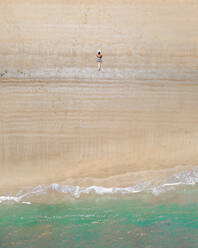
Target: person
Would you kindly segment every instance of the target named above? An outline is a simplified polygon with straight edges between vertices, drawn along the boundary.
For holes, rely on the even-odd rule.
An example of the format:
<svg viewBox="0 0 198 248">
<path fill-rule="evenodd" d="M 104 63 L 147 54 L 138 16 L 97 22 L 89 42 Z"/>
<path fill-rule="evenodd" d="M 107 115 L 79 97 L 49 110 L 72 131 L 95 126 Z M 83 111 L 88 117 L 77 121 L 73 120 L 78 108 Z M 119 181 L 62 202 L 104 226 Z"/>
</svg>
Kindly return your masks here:
<svg viewBox="0 0 198 248">
<path fill-rule="evenodd" d="M 98 71 L 100 71 L 101 70 L 102 58 L 103 57 L 102 52 L 101 50 L 98 50 L 96 55 L 98 66 Z"/>
</svg>

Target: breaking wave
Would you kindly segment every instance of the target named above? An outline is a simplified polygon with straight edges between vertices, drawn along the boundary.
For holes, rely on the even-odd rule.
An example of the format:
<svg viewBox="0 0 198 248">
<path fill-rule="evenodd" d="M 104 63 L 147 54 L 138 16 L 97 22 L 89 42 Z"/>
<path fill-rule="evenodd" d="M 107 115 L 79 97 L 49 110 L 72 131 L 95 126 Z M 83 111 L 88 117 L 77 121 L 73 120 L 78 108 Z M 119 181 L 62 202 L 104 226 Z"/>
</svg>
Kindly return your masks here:
<svg viewBox="0 0 198 248">
<path fill-rule="evenodd" d="M 0 196 L 0 203 L 8 201 L 17 202 L 15 203 L 31 204 L 31 197 L 45 195 L 51 192 L 60 193 L 58 194 L 70 196 L 74 198 L 79 198 L 83 195 L 88 195 L 92 194 L 94 195 L 117 194 L 133 194 L 143 192 L 149 192 L 154 195 L 158 195 L 165 192 L 173 190 L 177 187 L 183 185 L 190 185 L 192 186 L 198 184 L 198 168 L 191 171 L 186 171 L 176 174 L 174 174 L 163 181 L 156 183 L 151 181 L 149 182 L 143 182 L 134 186 L 128 187 L 123 187 L 109 188 L 100 186 L 80 187 L 81 186 L 63 185 L 55 183 L 46 186 L 40 185 L 36 187 L 32 188 L 26 188 L 22 189 L 14 195 Z"/>
</svg>

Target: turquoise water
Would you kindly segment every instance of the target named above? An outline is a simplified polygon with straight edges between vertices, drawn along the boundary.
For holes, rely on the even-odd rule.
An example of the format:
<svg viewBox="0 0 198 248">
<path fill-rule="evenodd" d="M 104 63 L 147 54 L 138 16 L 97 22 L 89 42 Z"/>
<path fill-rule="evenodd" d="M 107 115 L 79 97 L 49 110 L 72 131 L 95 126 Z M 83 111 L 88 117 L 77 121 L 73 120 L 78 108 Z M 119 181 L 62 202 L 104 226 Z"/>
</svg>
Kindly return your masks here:
<svg viewBox="0 0 198 248">
<path fill-rule="evenodd" d="M 31 247 L 40 248 L 61 248 L 65 247 L 78 248 L 86 248 L 90 247 L 95 248 L 137 248 L 141 247 L 148 248 L 167 248 L 171 247 L 188 248 L 198 248 L 198 186 L 183 186 L 156 196 L 151 193 L 147 193 L 143 192 L 129 195 L 109 194 L 101 196 L 95 195 L 81 197 L 77 199 L 68 197 L 60 201 L 60 195 L 52 194 L 45 195 L 45 199 L 39 200 L 42 196 L 32 198 L 31 204 L 26 204 L 29 202 L 21 202 L 5 201 L 0 204 L 0 248 L 27 248 Z M 49 202 L 45 200 L 49 197 Z"/>
</svg>

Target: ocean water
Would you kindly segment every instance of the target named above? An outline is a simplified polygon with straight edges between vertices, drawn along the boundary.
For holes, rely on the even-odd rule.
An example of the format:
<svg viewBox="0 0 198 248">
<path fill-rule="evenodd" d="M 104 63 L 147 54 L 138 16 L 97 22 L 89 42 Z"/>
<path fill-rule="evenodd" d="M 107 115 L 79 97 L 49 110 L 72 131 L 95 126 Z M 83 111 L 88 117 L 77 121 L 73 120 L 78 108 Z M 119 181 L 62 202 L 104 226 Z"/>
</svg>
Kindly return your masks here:
<svg viewBox="0 0 198 248">
<path fill-rule="evenodd" d="M 148 248 L 167 248 L 171 247 L 186 248 L 198 248 L 198 188 L 197 181 L 198 169 L 188 172 L 184 172 L 170 177 L 164 182 L 159 183 L 149 182 L 126 188 L 112 188 L 96 187 L 82 188 L 78 187 L 54 184 L 47 186 L 40 186 L 33 188 L 27 188 L 20 191 L 16 194 L 5 195 L 0 197 L 0 248 L 27 248 L 31 247 L 42 248 L 49 248 L 53 247 L 60 248 L 66 247 L 77 248 L 93 247 L 96 248 L 137 248 L 141 247 Z"/>
</svg>

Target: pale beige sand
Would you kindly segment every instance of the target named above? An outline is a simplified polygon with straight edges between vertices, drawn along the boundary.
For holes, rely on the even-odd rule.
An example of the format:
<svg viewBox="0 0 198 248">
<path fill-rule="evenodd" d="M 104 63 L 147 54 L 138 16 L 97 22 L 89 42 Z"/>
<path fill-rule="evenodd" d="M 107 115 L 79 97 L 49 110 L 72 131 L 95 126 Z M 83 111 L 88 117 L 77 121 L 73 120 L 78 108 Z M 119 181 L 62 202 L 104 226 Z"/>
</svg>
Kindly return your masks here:
<svg viewBox="0 0 198 248">
<path fill-rule="evenodd" d="M 43 81 L 19 80 L 1 82 L 0 99 L 1 134 L 1 147 L 0 151 L 1 165 L 1 186 L 15 184 L 19 185 L 66 181 L 64 183 L 87 185 L 93 184 L 111 186 L 109 185 L 124 186 L 149 179 L 152 175 L 156 178 L 163 173 L 164 175 L 168 173 L 165 169 L 184 165 L 186 170 L 197 164 L 198 140 L 198 84 L 175 82 L 168 83 L 116 82 L 88 82 L 52 80 Z M 150 173 L 149 170 L 163 169 L 164 171 Z M 119 174 L 122 174 L 122 180 L 117 180 Z M 115 175 L 115 179 L 105 180 Z M 123 178 L 123 174 L 127 174 L 125 180 Z M 135 172 L 141 171 L 140 176 Z M 104 179 L 103 181 L 94 179 Z"/>
<path fill-rule="evenodd" d="M 175 172 L 190 169 L 198 164 L 198 62 L 197 1 L 183 1 L 177 0 L 165 1 L 157 0 L 104 1 L 88 0 L 81 1 L 41 0 L 18 1 L 7 0 L 0 2 L 0 62 L 1 68 L 0 91 L 0 189 L 56 182 L 79 185 L 129 186 L 139 182 L 163 177 Z M 97 74 L 89 70 L 84 72 L 86 79 L 72 79 L 65 74 L 65 78 L 31 78 L 27 71 L 35 70 L 41 73 L 44 69 L 64 71 L 68 67 L 82 69 L 95 67 L 95 52 L 96 48 L 102 48 L 104 53 L 104 73 L 97 78 Z M 133 71 L 137 70 L 138 76 L 131 77 L 126 74 L 119 80 L 115 78 L 126 69 Z M 102 80 L 108 74 L 108 80 Z M 19 76 L 26 78 L 20 80 Z"/>
<path fill-rule="evenodd" d="M 36 68 L 56 68 L 61 69 L 67 67 L 91 67 L 95 66 L 95 53 L 97 48 L 102 48 L 105 55 L 104 65 L 108 67 L 131 67 L 151 64 L 168 66 L 180 68 L 182 65 L 195 67 L 196 57 L 198 54 L 197 44 L 198 44 L 197 16 L 198 8 L 198 0 L 99 0 L 16 0 L 5 0 L 0 2 L 0 65 L 4 68 L 12 68 L 21 70 Z"/>
</svg>

